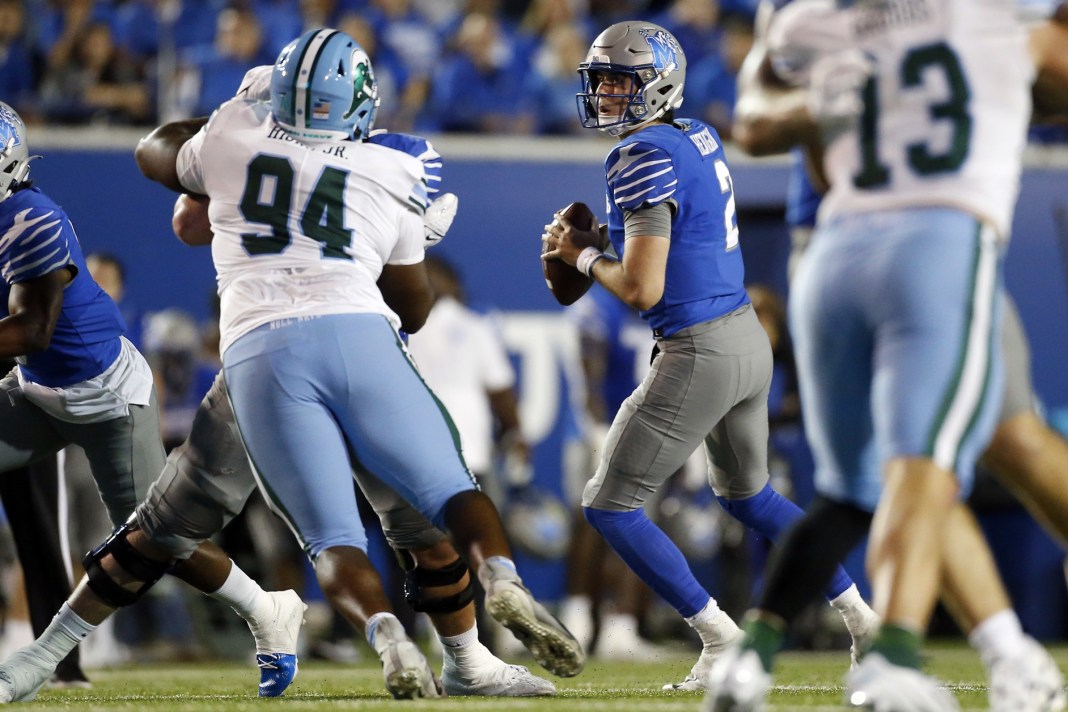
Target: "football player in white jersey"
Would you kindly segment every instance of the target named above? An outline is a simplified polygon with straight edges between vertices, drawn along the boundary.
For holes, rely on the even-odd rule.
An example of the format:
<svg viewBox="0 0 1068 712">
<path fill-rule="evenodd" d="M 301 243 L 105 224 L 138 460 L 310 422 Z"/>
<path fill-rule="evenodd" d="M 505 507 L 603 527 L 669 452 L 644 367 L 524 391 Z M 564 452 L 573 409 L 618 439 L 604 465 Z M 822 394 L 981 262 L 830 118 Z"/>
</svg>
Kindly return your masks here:
<svg viewBox="0 0 1068 712">
<path fill-rule="evenodd" d="M 746 641 L 713 670 L 709 709 L 759 709 L 770 682 L 771 659 L 782 640 L 783 626 L 807 593 L 796 588 L 807 550 L 837 561 L 862 537 L 878 501 L 868 561 L 878 609 L 886 622 L 873 650 L 847 680 L 849 704 L 877 709 L 953 709 L 955 702 L 915 670 L 918 647 L 943 573 L 952 607 L 962 613 L 991 673 L 993 709 L 1059 710 L 1064 704 L 1063 680 L 1047 654 L 1021 632 L 975 521 L 953 498 L 967 492 L 976 456 L 988 442 L 998 411 L 1000 349 L 994 349 L 999 306 L 998 253 L 1006 238 L 1018 181 L 1034 69 L 1027 55 L 1028 34 L 1011 1 L 969 5 L 947 2 L 837 4 L 822 0 L 802 0 L 761 19 L 761 40 L 743 76 L 779 90 L 740 95 L 738 137 L 744 148 L 765 154 L 801 143 L 815 149 L 816 168 L 829 182 L 813 245 L 800 264 L 791 310 L 798 344 L 806 422 L 817 457 L 819 499 L 774 563 L 759 610 L 749 618 Z"/>
<path fill-rule="evenodd" d="M 584 655 L 572 636 L 528 594 L 517 575 L 496 509 L 475 487 L 453 437 L 451 423 L 413 367 L 396 330 L 416 331 L 424 321 L 432 299 L 423 263 L 426 175 L 419 159 L 368 140 L 377 106 L 377 90 L 367 55 L 350 37 L 333 29 L 307 32 L 282 50 L 273 72 L 270 105 L 238 98 L 223 105 L 201 129 L 197 123 L 181 122 L 161 127 L 139 145 L 136 156 L 144 174 L 175 190 L 209 196 L 213 255 L 219 281 L 224 372 L 238 424 L 265 496 L 310 553 L 322 586 L 350 603 L 340 612 L 361 630 L 388 666 L 386 682 L 395 696 L 436 695 L 434 676 L 391 612 L 364 551 L 366 540 L 355 509 L 349 462 L 369 471 L 451 535 L 487 590 L 487 610 L 526 643 L 540 663 L 562 677 L 579 673 Z"/>
</svg>

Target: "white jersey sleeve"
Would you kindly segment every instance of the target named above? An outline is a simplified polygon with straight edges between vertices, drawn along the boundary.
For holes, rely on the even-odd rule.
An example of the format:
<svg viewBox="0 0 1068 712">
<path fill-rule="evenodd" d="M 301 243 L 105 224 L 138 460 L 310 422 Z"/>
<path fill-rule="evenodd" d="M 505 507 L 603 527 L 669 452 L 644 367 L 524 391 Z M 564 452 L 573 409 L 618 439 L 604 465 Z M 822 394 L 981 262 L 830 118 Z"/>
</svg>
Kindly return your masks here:
<svg viewBox="0 0 1068 712">
<path fill-rule="evenodd" d="M 423 259 L 422 215 L 426 204 L 426 180 L 422 163 L 415 157 L 366 142 L 343 141 L 309 144 L 296 140 L 275 123 L 268 104 L 238 98 L 223 104 L 204 128 L 183 146 L 176 163 L 183 186 L 210 196 L 209 218 L 215 235 L 211 246 L 221 300 L 222 349 L 252 329 L 275 320 L 330 314 L 362 312 L 381 313 L 399 328 L 399 319 L 386 305 L 376 283 L 385 264 L 413 264 Z"/>
</svg>

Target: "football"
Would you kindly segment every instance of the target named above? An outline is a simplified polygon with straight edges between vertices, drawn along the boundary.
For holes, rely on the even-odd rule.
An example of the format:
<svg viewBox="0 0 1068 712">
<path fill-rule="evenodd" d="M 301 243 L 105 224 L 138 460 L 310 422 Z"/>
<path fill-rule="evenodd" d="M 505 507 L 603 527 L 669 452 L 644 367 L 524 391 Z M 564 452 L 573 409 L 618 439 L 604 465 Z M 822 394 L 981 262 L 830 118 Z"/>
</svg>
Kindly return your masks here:
<svg viewBox="0 0 1068 712">
<path fill-rule="evenodd" d="M 574 267 L 559 259 L 542 260 L 543 273 L 548 287 L 558 302 L 565 306 L 573 304 L 592 286 L 593 280 L 580 272 Z M 597 218 L 587 205 L 581 202 L 575 202 L 570 204 L 561 211 L 562 215 L 579 230 L 592 230 L 597 228 Z M 543 244 L 543 252 L 548 249 Z"/>
</svg>

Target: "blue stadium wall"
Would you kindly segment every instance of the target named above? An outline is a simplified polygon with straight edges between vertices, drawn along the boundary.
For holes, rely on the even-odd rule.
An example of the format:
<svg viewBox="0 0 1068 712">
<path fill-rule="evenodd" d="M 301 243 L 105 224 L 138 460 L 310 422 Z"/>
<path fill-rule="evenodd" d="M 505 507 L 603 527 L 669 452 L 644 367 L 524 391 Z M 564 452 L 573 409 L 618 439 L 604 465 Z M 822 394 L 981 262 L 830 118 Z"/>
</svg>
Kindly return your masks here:
<svg viewBox="0 0 1068 712">
<path fill-rule="evenodd" d="M 558 492 L 565 444 L 577 434 L 570 403 L 575 394 L 577 344 L 540 276 L 540 233 L 554 210 L 576 199 L 586 202 L 604 217 L 602 158 L 610 145 L 599 139 L 542 141 L 440 137 L 435 143 L 445 157 L 445 188 L 460 195 L 460 211 L 449 237 L 437 249 L 460 268 L 473 305 L 501 311 L 502 331 L 520 372 L 522 413 L 528 438 L 534 443 L 538 483 Z M 48 132 L 31 139 L 43 158 L 32 165 L 35 181 L 68 209 L 85 250 L 112 251 L 127 264 L 127 300 L 141 313 L 176 306 L 207 319 L 215 286 L 209 250 L 184 247 L 169 230 L 174 195 L 140 177 L 131 153 L 136 135 Z M 1031 342 L 1035 385 L 1053 424 L 1068 433 L 1068 285 L 1068 154 L 1037 150 L 1028 160 L 1006 268 L 1007 285 L 1017 301 Z M 1017 508 L 1009 507 L 982 516 L 1026 627 L 1041 638 L 1056 638 L 1068 635 L 1068 610 L 1062 551 Z M 784 295 L 788 240 L 781 221 L 787 176 L 785 161 L 756 161 L 733 157 L 732 166 L 748 279 L 771 284 Z M 563 593 L 562 563 L 524 559 L 521 563 L 541 595 L 554 599 Z M 859 555 L 850 560 L 854 574 L 862 574 Z M 716 590 L 715 572 L 707 583 Z"/>
</svg>

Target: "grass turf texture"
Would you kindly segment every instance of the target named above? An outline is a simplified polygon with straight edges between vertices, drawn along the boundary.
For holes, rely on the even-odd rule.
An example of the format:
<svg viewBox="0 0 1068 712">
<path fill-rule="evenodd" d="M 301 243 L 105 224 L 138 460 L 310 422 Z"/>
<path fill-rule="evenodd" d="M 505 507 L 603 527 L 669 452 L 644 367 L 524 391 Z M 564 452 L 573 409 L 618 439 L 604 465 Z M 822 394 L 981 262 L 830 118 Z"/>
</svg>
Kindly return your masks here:
<svg viewBox="0 0 1068 712">
<path fill-rule="evenodd" d="M 558 697 L 533 699 L 453 698 L 442 700 L 392 701 L 384 689 L 380 668 L 370 661 L 354 665 L 303 663 L 298 678 L 281 700 L 255 698 L 258 673 L 252 666 L 224 663 L 135 666 L 92 672 L 92 690 L 43 690 L 35 701 L 21 707 L 36 710 L 224 710 L 231 712 L 272 709 L 299 710 L 410 710 L 468 709 L 480 712 L 503 711 L 580 710 L 584 712 L 639 710 L 656 712 L 699 711 L 701 694 L 660 691 L 661 684 L 683 678 L 694 659 L 680 656 L 671 660 L 636 663 L 590 661 L 581 676 L 567 680 L 556 679 Z M 781 655 L 769 706 L 770 710 L 795 710 L 842 709 L 842 677 L 848 664 L 847 652 L 826 653 L 794 652 Z M 963 709 L 987 709 L 985 679 L 976 655 L 962 643 L 933 643 L 928 645 L 926 671 L 936 675 L 953 689 Z M 1052 650 L 1062 670 L 1068 669 L 1068 647 L 1061 646 Z"/>
</svg>

